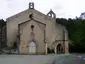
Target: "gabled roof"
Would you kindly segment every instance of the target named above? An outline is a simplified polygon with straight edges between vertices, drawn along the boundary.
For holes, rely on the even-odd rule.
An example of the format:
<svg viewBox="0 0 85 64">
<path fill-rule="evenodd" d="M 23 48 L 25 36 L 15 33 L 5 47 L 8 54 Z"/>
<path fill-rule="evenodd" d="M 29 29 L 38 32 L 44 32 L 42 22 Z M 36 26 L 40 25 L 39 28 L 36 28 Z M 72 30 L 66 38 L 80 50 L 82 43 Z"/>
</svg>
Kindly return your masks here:
<svg viewBox="0 0 85 64">
<path fill-rule="evenodd" d="M 7 20 L 13 19 L 21 15 L 26 14 L 30 11 L 34 12 L 32 11 L 34 11 L 40 15 L 44 16 L 50 19 L 54 19 L 45 14 L 35 9 L 27 9 L 21 12 L 11 16 L 6 19 Z"/>
<path fill-rule="evenodd" d="M 46 25 L 45 23 L 38 21 L 34 19 L 30 19 L 30 20 L 23 22 L 17 25 L 19 25 L 19 26 L 32 20 L 41 24 Z"/>
<path fill-rule="evenodd" d="M 46 15 L 39 11 L 35 9 L 26 9 L 26 10 L 20 12 L 9 17 L 6 19 L 16 18 L 14 17 L 20 16 L 20 15 L 30 11 L 31 10 L 31 11 L 35 11 L 38 12 L 38 13 L 46 16 Z"/>
<path fill-rule="evenodd" d="M 16 18 L 28 13 L 29 15 L 29 11 L 37 13 L 40 15 L 44 16 L 45 18 L 50 20 L 51 19 L 55 19 L 51 17 L 49 17 L 49 16 L 44 14 L 40 12 L 34 8 L 34 2 L 29 2 L 29 9 L 23 11 L 12 16 L 7 18 L 6 20 L 8 21 Z M 54 15 L 54 13 L 51 9 L 50 13 L 53 13 Z"/>
</svg>

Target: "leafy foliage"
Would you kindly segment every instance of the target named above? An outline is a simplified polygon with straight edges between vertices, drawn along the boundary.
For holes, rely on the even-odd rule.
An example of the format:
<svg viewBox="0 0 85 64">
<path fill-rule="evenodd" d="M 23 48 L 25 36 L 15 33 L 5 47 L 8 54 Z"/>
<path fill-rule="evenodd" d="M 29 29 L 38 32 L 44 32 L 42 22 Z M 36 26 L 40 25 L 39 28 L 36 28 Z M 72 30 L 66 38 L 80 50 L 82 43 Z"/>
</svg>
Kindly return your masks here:
<svg viewBox="0 0 85 64">
<path fill-rule="evenodd" d="M 5 21 L 2 19 L 0 19 L 0 28 L 2 28 L 6 25 L 6 21 Z"/>
<path fill-rule="evenodd" d="M 70 45 L 70 52 L 81 52 L 81 53 L 85 52 L 85 20 L 77 19 L 79 18 L 75 19 L 70 19 L 72 18 L 67 19 L 61 18 L 57 18 L 56 21 L 58 23 L 65 26 L 69 34 L 70 35 L 68 35 L 71 42 Z"/>
<path fill-rule="evenodd" d="M 1 49 L 4 45 L 5 42 L 1 41 L 3 40 L 3 37 L 2 37 L 5 32 L 3 34 L 3 28 L 6 24 L 6 22 L 2 19 L 0 19 L 0 51 Z"/>
</svg>

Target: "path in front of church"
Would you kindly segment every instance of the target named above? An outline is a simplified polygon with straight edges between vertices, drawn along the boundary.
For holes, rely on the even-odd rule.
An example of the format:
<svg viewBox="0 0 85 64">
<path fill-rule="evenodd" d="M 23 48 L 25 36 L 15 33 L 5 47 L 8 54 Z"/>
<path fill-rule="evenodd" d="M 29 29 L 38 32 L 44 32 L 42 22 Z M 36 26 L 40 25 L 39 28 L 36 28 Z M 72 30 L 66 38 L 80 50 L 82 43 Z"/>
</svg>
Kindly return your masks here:
<svg viewBox="0 0 85 64">
<path fill-rule="evenodd" d="M 84 57 L 85 55 L 81 55 L 69 54 L 64 54 L 66 55 L 62 54 L 55 54 L 57 55 L 53 54 L 49 54 L 47 55 L 0 55 L 0 64 L 85 64 L 85 58 Z"/>
</svg>

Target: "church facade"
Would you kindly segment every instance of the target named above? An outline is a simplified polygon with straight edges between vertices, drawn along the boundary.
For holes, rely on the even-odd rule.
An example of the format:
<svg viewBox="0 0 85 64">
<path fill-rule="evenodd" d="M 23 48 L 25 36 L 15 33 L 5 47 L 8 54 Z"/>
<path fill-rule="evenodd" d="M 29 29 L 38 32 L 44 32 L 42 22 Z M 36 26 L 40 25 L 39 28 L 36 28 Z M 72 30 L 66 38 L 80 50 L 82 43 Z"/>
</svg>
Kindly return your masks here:
<svg viewBox="0 0 85 64">
<path fill-rule="evenodd" d="M 38 11 L 34 8 L 34 3 L 32 2 L 30 3 L 29 4 L 29 9 L 26 10 L 15 15 L 8 18 L 7 19 L 7 43 L 8 47 L 12 47 L 15 42 L 17 42 L 18 50 L 19 50 L 19 54 L 46 54 L 48 53 L 48 49 L 50 50 L 54 50 L 55 53 L 68 53 L 69 49 L 68 51 L 69 48 L 68 43 L 68 33 L 65 27 L 61 25 L 56 22 L 56 15 L 51 9 L 47 14 L 47 15 L 44 14 Z"/>
</svg>

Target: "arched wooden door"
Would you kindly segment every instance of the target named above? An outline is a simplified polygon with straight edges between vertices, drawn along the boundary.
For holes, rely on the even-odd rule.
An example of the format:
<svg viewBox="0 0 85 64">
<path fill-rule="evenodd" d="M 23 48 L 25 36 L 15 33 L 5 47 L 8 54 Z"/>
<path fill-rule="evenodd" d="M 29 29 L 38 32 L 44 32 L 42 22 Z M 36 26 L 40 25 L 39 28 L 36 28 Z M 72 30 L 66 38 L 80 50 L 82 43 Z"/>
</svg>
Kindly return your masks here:
<svg viewBox="0 0 85 64">
<path fill-rule="evenodd" d="M 36 54 L 36 43 L 33 41 L 31 41 L 29 45 L 29 54 Z"/>
<path fill-rule="evenodd" d="M 63 49 L 61 44 L 58 44 L 57 47 L 57 53 L 59 54 L 63 53 Z"/>
</svg>

